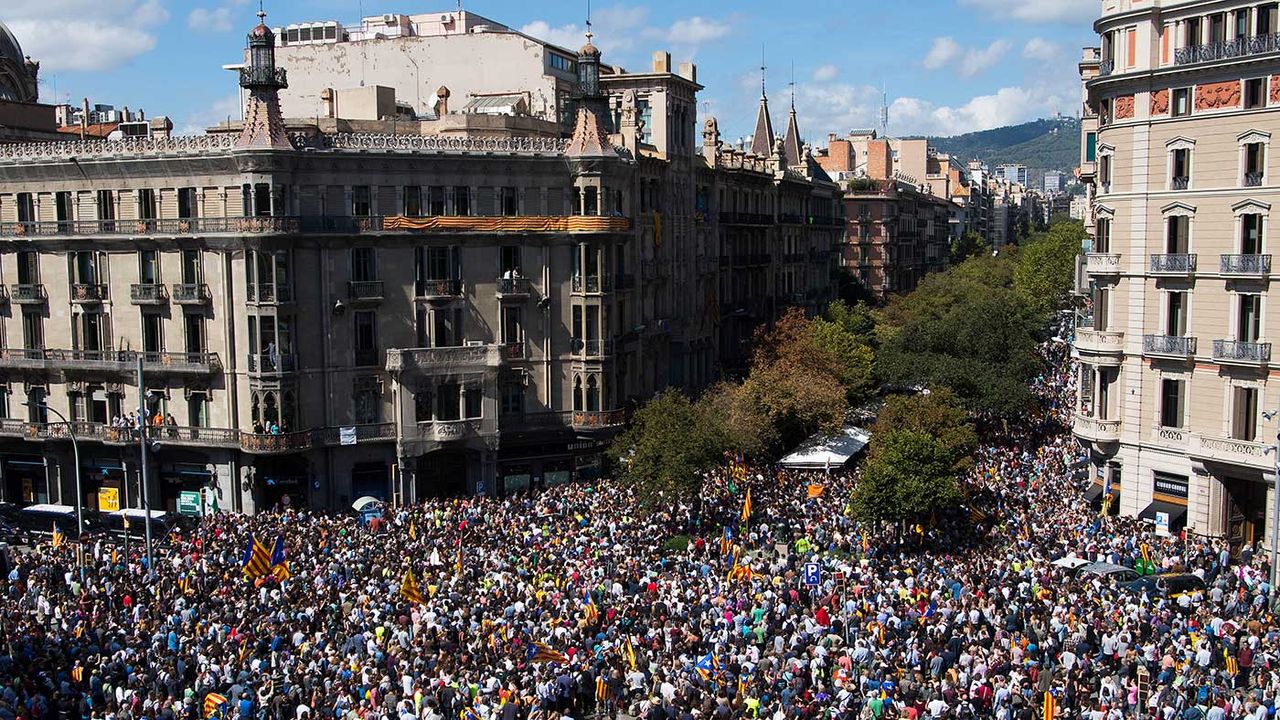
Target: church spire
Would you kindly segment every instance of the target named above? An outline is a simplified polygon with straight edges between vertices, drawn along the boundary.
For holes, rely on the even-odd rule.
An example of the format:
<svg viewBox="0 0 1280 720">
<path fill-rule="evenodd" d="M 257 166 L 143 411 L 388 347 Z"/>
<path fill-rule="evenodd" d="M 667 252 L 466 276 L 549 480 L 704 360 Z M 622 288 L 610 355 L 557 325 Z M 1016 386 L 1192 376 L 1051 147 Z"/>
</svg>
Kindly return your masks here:
<svg viewBox="0 0 1280 720">
<path fill-rule="evenodd" d="M 772 155 L 774 139 L 773 128 L 768 103 L 766 88 L 766 74 L 767 67 L 764 62 L 764 51 L 762 45 L 761 84 L 761 96 L 756 123 L 751 145 L 751 152 L 756 155 L 767 157 Z"/>
</svg>

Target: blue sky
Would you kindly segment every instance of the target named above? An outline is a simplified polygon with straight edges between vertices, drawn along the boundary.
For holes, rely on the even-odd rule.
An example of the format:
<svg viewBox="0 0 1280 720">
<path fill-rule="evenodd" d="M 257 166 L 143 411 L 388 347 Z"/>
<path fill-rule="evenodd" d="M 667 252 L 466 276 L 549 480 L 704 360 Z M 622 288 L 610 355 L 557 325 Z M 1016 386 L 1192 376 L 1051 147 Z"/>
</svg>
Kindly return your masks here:
<svg viewBox="0 0 1280 720">
<path fill-rule="evenodd" d="M 1074 116 L 1080 95 L 1075 66 L 1082 46 L 1097 43 L 1090 26 L 1100 7 L 1098 0 L 811 0 L 800 2 L 749 0 L 624 1 L 594 0 L 595 39 L 609 62 L 642 69 L 655 49 L 668 49 L 676 62 L 693 59 L 698 65 L 704 111 L 715 115 L 727 140 L 751 133 L 759 90 L 762 43 L 775 122 L 784 123 L 793 65 L 797 106 L 805 139 L 824 145 L 826 133 L 876 125 L 882 85 L 888 88 L 891 134 L 952 134 L 1012 124 L 1059 112 Z M 256 0 L 3 0 L 0 13 L 28 54 L 42 62 L 42 99 L 78 102 L 82 98 L 170 116 L 179 130 L 192 131 L 237 113 L 235 78 L 219 66 L 239 60 L 245 33 L 255 22 Z M 545 39 L 575 47 L 581 43 L 586 0 L 533 3 L 514 0 L 464 0 L 464 8 Z M 332 19 L 354 24 L 361 14 L 425 12 L 455 8 L 455 0 L 265 0 L 270 24 Z"/>
</svg>

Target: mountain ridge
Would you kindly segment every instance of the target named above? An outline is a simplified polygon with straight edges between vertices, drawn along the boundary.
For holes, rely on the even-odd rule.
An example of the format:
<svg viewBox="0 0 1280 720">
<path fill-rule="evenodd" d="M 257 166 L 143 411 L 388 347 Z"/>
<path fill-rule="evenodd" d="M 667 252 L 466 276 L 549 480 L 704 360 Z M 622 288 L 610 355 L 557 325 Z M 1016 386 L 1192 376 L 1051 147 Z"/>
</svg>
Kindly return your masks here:
<svg viewBox="0 0 1280 720">
<path fill-rule="evenodd" d="M 926 137 L 930 146 L 965 163 L 973 159 L 981 160 L 993 168 L 1006 164 L 1022 164 L 1032 170 L 1045 171 L 1058 170 L 1070 177 L 1079 162 L 1080 144 L 1080 128 L 1078 120 L 1067 116 L 1054 119 L 1041 119 L 1021 124 L 947 137 Z"/>
</svg>

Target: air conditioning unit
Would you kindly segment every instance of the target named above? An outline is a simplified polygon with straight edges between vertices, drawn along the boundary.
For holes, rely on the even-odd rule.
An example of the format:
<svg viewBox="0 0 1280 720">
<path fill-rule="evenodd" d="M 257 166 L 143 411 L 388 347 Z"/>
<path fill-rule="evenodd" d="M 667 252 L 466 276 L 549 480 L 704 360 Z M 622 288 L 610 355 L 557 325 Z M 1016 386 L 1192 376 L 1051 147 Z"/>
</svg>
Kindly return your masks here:
<svg viewBox="0 0 1280 720">
<path fill-rule="evenodd" d="M 440 22 L 445 24 L 449 23 L 453 21 L 452 15 L 448 14 L 442 14 L 440 18 Z"/>
<path fill-rule="evenodd" d="M 397 16 L 394 14 L 389 13 L 382 16 L 383 22 L 387 24 L 393 24 L 396 22 Z"/>
</svg>

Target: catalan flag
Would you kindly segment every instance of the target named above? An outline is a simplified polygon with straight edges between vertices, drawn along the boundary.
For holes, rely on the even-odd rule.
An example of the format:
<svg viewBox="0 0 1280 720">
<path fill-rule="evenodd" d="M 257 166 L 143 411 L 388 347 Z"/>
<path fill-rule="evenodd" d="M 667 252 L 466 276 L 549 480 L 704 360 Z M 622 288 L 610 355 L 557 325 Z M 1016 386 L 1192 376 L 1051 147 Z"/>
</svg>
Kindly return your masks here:
<svg viewBox="0 0 1280 720">
<path fill-rule="evenodd" d="M 51 543 L 51 547 L 56 550 L 62 547 L 65 541 L 65 537 L 55 522 L 52 526 Z"/>
<path fill-rule="evenodd" d="M 472 707 L 467 707 L 460 711 L 459 716 L 460 720 L 480 720 L 480 717 L 477 711 Z"/>
<path fill-rule="evenodd" d="M 1044 695 L 1043 714 L 1043 720 L 1053 720 L 1056 714 L 1056 699 L 1051 692 L 1046 692 Z"/>
<path fill-rule="evenodd" d="M 71 673 L 71 677 L 74 682 L 79 683 L 83 682 L 83 674 L 84 670 L 83 666 L 78 666 L 72 669 Z"/>
<path fill-rule="evenodd" d="M 249 578 L 258 578 L 270 573 L 270 556 L 266 548 L 255 537 L 251 538 L 242 556 L 242 569 L 245 576 Z"/>
<path fill-rule="evenodd" d="M 698 674 L 703 680 L 707 680 L 711 679 L 713 675 L 719 675 L 720 665 L 719 658 L 712 651 L 707 654 L 695 664 L 695 669 Z"/>
<path fill-rule="evenodd" d="M 216 693 L 210 693 L 205 696 L 203 706 L 205 718 L 221 717 L 228 706 L 228 699 L 223 695 Z"/>
<path fill-rule="evenodd" d="M 530 644 L 527 654 L 527 660 L 531 663 L 551 663 L 568 664 L 569 660 L 564 654 L 553 649 L 544 643 L 538 642 L 534 642 Z"/>
<path fill-rule="evenodd" d="M 423 604 L 424 602 L 418 585 L 411 570 L 406 570 L 400 590 L 401 595 L 410 602 L 418 604 Z"/>
<path fill-rule="evenodd" d="M 408 531 L 408 534 L 411 540 L 417 540 L 416 526 L 411 520 Z"/>
<path fill-rule="evenodd" d="M 283 536 L 277 536 L 270 560 L 271 569 L 270 570 L 271 574 L 281 581 L 287 580 L 291 577 L 290 566 L 286 558 Z"/>
<path fill-rule="evenodd" d="M 632 670 L 635 670 L 637 666 L 635 650 L 630 636 L 627 636 L 625 643 L 625 649 L 626 655 L 629 665 Z"/>
<path fill-rule="evenodd" d="M 191 579 L 188 575 L 184 574 L 179 577 L 177 583 L 178 589 L 183 595 L 187 595 L 191 593 Z"/>
<path fill-rule="evenodd" d="M 583 609 L 585 619 L 590 623 L 594 623 L 598 621 L 599 617 L 598 609 L 589 590 L 584 592 Z"/>
<path fill-rule="evenodd" d="M 1225 669 L 1228 675 L 1233 676 L 1238 675 L 1239 671 L 1238 661 L 1233 657 L 1229 655 L 1226 649 L 1224 649 L 1223 653 L 1225 665 Z"/>
<path fill-rule="evenodd" d="M 748 522 L 751 516 L 752 512 L 751 490 L 748 487 L 746 494 L 742 510 L 741 517 L 742 522 Z"/>
<path fill-rule="evenodd" d="M 610 695 L 608 684 L 605 675 L 601 674 L 596 676 L 595 685 L 595 697 L 598 702 L 604 702 L 608 700 Z"/>
</svg>

